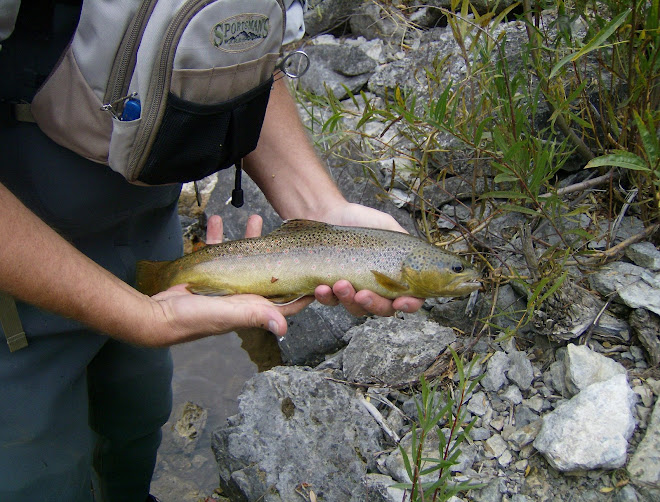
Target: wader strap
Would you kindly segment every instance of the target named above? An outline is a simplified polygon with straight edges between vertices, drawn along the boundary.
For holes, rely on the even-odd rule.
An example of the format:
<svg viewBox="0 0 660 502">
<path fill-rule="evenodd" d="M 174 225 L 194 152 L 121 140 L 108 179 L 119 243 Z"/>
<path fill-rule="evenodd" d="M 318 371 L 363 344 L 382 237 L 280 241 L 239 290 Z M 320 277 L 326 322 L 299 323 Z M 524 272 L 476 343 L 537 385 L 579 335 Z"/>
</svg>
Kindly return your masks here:
<svg viewBox="0 0 660 502">
<path fill-rule="evenodd" d="M 31 111 L 31 103 L 20 103 L 4 100 L 0 100 L 0 124 L 12 124 L 16 122 L 36 122 Z"/>
<path fill-rule="evenodd" d="M 10 352 L 14 352 L 28 346 L 28 342 L 19 317 L 14 299 L 10 296 L 0 291 L 0 324 L 4 332 Z"/>
<path fill-rule="evenodd" d="M 13 115 L 15 119 L 20 122 L 36 122 L 32 114 L 31 109 L 31 103 L 17 103 L 13 105 Z"/>
</svg>

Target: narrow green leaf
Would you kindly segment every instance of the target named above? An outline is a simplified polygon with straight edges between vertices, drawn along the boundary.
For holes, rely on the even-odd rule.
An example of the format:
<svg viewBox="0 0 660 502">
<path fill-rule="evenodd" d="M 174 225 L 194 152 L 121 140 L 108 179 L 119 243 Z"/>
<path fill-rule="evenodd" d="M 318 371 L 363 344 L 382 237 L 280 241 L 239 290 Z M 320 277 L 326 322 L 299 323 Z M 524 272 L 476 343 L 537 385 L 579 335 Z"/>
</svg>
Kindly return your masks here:
<svg viewBox="0 0 660 502">
<path fill-rule="evenodd" d="M 514 182 L 519 181 L 519 177 L 511 174 L 503 173 L 499 173 L 501 174 L 496 175 L 493 182 L 497 183 L 510 182 Z"/>
<path fill-rule="evenodd" d="M 529 198 L 528 196 L 520 192 L 512 191 L 492 191 L 482 194 L 481 198 L 492 198 L 511 199 L 515 199 L 528 200 Z"/>
<path fill-rule="evenodd" d="M 616 30 L 625 20 L 631 12 L 630 7 L 617 16 L 604 26 L 602 30 L 599 31 L 594 38 L 589 41 L 583 48 L 576 52 L 568 55 L 561 59 L 552 69 L 548 78 L 550 80 L 554 78 L 561 68 L 570 62 L 574 62 L 583 56 L 599 48 Z"/>
<path fill-rule="evenodd" d="M 559 289 L 564 282 L 568 274 L 568 271 L 564 271 L 562 274 L 541 298 L 539 303 L 542 303 Z"/>
<path fill-rule="evenodd" d="M 644 122 L 637 112 L 635 110 L 634 115 L 635 121 L 640 134 L 645 152 L 648 157 L 650 165 L 653 166 L 657 165 L 658 159 L 658 155 L 660 150 L 659 141 L 656 133 L 651 114 L 647 113 L 647 118 L 652 132 L 651 133 Z"/>
<path fill-rule="evenodd" d="M 550 281 L 550 278 L 546 277 L 541 279 L 535 288 L 533 292 L 528 301 L 528 309 L 530 309 L 535 305 L 536 301 L 549 281 Z"/>
<path fill-rule="evenodd" d="M 617 151 L 614 153 L 605 155 L 591 159 L 584 168 L 605 167 L 619 167 L 631 170 L 642 171 L 650 171 L 650 170 L 646 161 L 637 155 L 626 151 Z"/>
<path fill-rule="evenodd" d="M 402 455 L 402 458 L 406 472 L 411 480 L 413 479 L 413 472 L 411 464 L 409 457 L 407 453 L 403 447 L 399 446 L 399 449 Z"/>
</svg>

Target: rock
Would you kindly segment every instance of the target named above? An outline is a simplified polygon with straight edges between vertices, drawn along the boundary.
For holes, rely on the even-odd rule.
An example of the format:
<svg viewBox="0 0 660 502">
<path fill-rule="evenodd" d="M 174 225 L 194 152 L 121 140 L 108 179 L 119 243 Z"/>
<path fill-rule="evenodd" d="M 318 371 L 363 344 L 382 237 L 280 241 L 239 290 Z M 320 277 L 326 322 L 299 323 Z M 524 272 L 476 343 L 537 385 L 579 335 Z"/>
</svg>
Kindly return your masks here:
<svg viewBox="0 0 660 502">
<path fill-rule="evenodd" d="M 567 353 L 564 359 L 566 389 L 573 395 L 577 394 L 579 391 L 594 383 L 606 381 L 616 375 L 626 373 L 625 368 L 615 361 L 595 352 L 583 345 L 577 346 L 570 343 L 567 347 Z"/>
<path fill-rule="evenodd" d="M 389 5 L 388 6 L 370 2 L 359 3 L 349 21 L 352 33 L 357 36 L 362 36 L 368 40 L 377 39 L 392 41 L 396 44 L 400 44 L 405 36 L 407 31 L 412 29 L 402 12 L 394 7 Z"/>
<path fill-rule="evenodd" d="M 632 308 L 644 308 L 660 315 L 660 273 L 652 273 L 639 266 L 624 262 L 613 262 L 603 267 L 589 277 L 592 287 L 605 296 L 616 293 L 619 301 Z"/>
<path fill-rule="evenodd" d="M 347 331 L 358 324 L 360 320 L 347 312 L 344 308 L 331 307 L 314 302 L 303 311 L 289 318 L 287 335 L 279 341 L 279 345 L 283 363 L 290 365 L 315 366 L 323 361 L 327 354 L 331 354 L 347 345 L 342 339 Z"/>
<path fill-rule="evenodd" d="M 184 453 L 189 454 L 193 452 L 206 425 L 208 414 L 207 410 L 196 404 L 191 402 L 186 402 L 183 407 L 180 417 L 173 426 L 173 430 L 174 434 L 172 436 L 174 443 L 178 445 Z"/>
<path fill-rule="evenodd" d="M 657 399 L 644 437 L 638 446 L 629 463 L 627 469 L 632 481 L 636 484 L 647 488 L 660 489 L 660 399 Z"/>
<path fill-rule="evenodd" d="M 493 391 L 497 391 L 508 382 L 505 374 L 509 367 L 510 362 L 508 356 L 503 352 L 495 352 L 492 357 L 488 360 L 486 372 L 480 383 L 486 390 Z"/>
<path fill-rule="evenodd" d="M 660 270 L 660 251 L 650 242 L 640 242 L 631 245 L 625 249 L 626 256 L 637 265 L 641 267 L 655 271 Z"/>
<path fill-rule="evenodd" d="M 428 93 L 428 86 L 426 80 L 418 78 L 418 72 L 423 74 L 424 68 L 432 68 L 438 53 L 448 56 L 443 62 L 447 73 L 443 75 L 443 81 L 439 84 L 444 87 L 451 78 L 455 83 L 465 77 L 465 66 L 460 54 L 460 49 L 449 30 L 436 29 L 430 31 L 423 36 L 421 45 L 418 50 L 412 52 L 404 59 L 396 60 L 378 67 L 368 83 L 369 90 L 378 96 L 383 97 L 391 95 L 398 85 L 405 93 L 411 91 L 419 95 L 424 95 Z"/>
<path fill-rule="evenodd" d="M 473 427 L 470 432 L 470 436 L 473 441 L 484 441 L 492 436 L 490 430 L 485 427 Z"/>
<path fill-rule="evenodd" d="M 530 388 L 534 377 L 533 367 L 526 353 L 521 351 L 513 351 L 508 354 L 509 362 L 509 367 L 507 372 L 507 376 L 510 381 L 514 383 L 522 390 L 526 390 Z"/>
<path fill-rule="evenodd" d="M 546 332 L 554 338 L 565 340 L 571 340 L 580 336 L 588 330 L 592 330 L 593 337 L 617 341 L 628 341 L 630 337 L 628 324 L 605 311 L 601 312 L 605 303 L 590 291 L 581 287 L 571 280 L 566 280 L 556 293 L 547 301 L 543 312 L 538 312 L 535 324 L 542 332 Z M 598 323 L 594 324 L 594 320 L 600 314 Z"/>
<path fill-rule="evenodd" d="M 529 424 L 536 422 L 539 418 L 538 414 L 526 405 L 522 404 L 515 407 L 515 423 L 517 427 L 523 427 Z"/>
<path fill-rule="evenodd" d="M 542 427 L 543 421 L 539 419 L 524 426 L 514 429 L 516 430 L 509 435 L 509 440 L 518 450 L 534 441 Z"/>
<path fill-rule="evenodd" d="M 648 360 L 652 365 L 656 365 L 660 364 L 660 318 L 656 315 L 644 309 L 634 309 L 630 316 L 629 321 L 633 332 L 644 347 L 648 355 Z"/>
<path fill-rule="evenodd" d="M 478 491 L 470 493 L 475 501 L 480 502 L 500 502 L 504 499 L 502 494 L 506 489 L 505 480 L 496 478 L 489 482 L 487 486 Z"/>
<path fill-rule="evenodd" d="M 469 303 L 469 298 L 455 299 L 442 303 L 437 303 L 433 305 L 430 313 L 430 318 L 442 325 L 460 330 L 467 333 L 471 332 L 475 324 L 485 310 L 486 306 L 482 294 L 479 299 L 474 312 L 470 315 L 466 315 L 466 309 Z"/>
<path fill-rule="evenodd" d="M 371 59 L 360 47 L 337 43 L 331 44 L 316 44 L 306 47 L 305 51 L 310 59 L 310 66 L 308 70 L 298 81 L 301 88 L 312 93 L 325 96 L 330 90 L 337 99 L 343 99 L 347 97 L 349 91 L 356 95 L 367 82 L 377 66 L 377 62 Z"/>
<path fill-rule="evenodd" d="M 178 204 L 178 213 L 195 219 L 204 213 L 207 204 L 212 194 L 216 187 L 218 180 L 218 174 L 216 173 L 197 181 L 197 190 L 195 190 L 195 183 L 193 182 L 183 184 Z"/>
<path fill-rule="evenodd" d="M 219 467 L 220 481 L 224 494 L 232 500 L 292 501 L 300 498 L 295 489 L 302 483 L 325 500 L 361 501 L 366 499 L 365 477 L 368 465 L 375 467 L 375 455 L 383 449 L 381 432 L 371 416 L 347 387 L 328 380 L 318 373 L 304 368 L 279 367 L 256 375 L 247 382 L 239 400 L 239 414 L 228 419 L 228 425 L 215 431 L 213 439 L 213 447 Z"/>
<path fill-rule="evenodd" d="M 614 469 L 624 466 L 626 458 L 627 442 L 633 432 L 635 425 L 633 416 L 634 396 L 629 386 L 625 375 L 619 374 L 606 381 L 595 383 L 585 388 L 574 397 L 543 417 L 543 425 L 533 445 L 553 467 L 561 471 L 571 471 L 597 469 Z"/>
<path fill-rule="evenodd" d="M 308 0 L 308 8 L 305 13 L 304 17 L 305 25 L 305 30 L 308 35 L 313 36 L 323 32 L 329 31 L 346 22 L 358 4 L 353 0 Z"/>
<path fill-rule="evenodd" d="M 617 493 L 616 497 L 615 502 L 638 502 L 639 498 L 638 499 L 637 493 L 634 487 L 630 485 L 626 485 Z"/>
<path fill-rule="evenodd" d="M 566 373 L 565 366 L 563 361 L 555 361 L 550 365 L 549 372 L 549 382 L 545 382 L 548 384 L 561 396 L 569 397 L 568 390 L 567 392 L 565 379 L 566 377 Z"/>
<path fill-rule="evenodd" d="M 372 318 L 361 325 L 350 329 L 346 336 L 351 339 L 343 354 L 343 368 L 346 378 L 359 382 L 384 384 L 394 386 L 413 381 L 432 364 L 438 355 L 444 351 L 449 344 L 454 342 L 456 338 L 452 329 L 441 327 L 437 323 L 418 318 L 407 320 L 392 318 Z"/>
<path fill-rule="evenodd" d="M 540 413 L 543 409 L 545 402 L 542 397 L 537 395 L 527 399 L 523 399 L 522 404 L 537 413 Z"/>
<path fill-rule="evenodd" d="M 392 486 L 397 482 L 389 476 L 375 473 L 369 473 L 366 477 L 366 484 L 367 500 L 371 502 L 399 502 L 405 498 L 405 491 Z"/>
<path fill-rule="evenodd" d="M 490 408 L 488 398 L 484 392 L 478 392 L 473 394 L 469 401 L 467 405 L 467 410 L 474 415 L 483 416 L 487 411 Z"/>
<path fill-rule="evenodd" d="M 508 447 L 505 441 L 500 434 L 496 434 L 485 441 L 484 451 L 487 456 L 491 458 L 498 458 L 508 450 Z"/>
<path fill-rule="evenodd" d="M 515 405 L 523 403 L 523 397 L 521 392 L 519 388 L 514 385 L 510 385 L 501 395 L 502 398 L 509 401 Z"/>
</svg>

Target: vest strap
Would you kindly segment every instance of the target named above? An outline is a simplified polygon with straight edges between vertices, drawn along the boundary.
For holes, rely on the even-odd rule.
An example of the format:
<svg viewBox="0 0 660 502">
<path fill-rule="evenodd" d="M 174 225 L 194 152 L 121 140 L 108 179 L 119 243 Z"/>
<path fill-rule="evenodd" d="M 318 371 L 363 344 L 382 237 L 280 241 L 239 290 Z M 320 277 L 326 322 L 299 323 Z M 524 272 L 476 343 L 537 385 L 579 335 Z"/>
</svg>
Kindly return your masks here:
<svg viewBox="0 0 660 502">
<path fill-rule="evenodd" d="M 14 299 L 10 296 L 3 292 L 0 292 L 0 325 L 2 326 L 10 352 L 14 352 L 28 346 L 28 342 L 20 320 Z"/>
</svg>

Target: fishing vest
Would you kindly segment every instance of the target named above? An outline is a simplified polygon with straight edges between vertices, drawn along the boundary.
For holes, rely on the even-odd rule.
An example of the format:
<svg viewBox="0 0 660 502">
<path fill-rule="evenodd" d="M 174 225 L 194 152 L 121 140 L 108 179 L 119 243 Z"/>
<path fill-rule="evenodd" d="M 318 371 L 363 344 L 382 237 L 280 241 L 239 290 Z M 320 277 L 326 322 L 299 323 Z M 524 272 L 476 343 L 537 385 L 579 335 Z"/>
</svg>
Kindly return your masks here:
<svg viewBox="0 0 660 502">
<path fill-rule="evenodd" d="M 197 180 L 236 163 L 256 147 L 267 104 L 275 67 L 285 35 L 287 9 L 302 9 L 299 0 L 139 0 L 112 1 L 84 0 L 78 26 L 72 40 L 49 77 L 34 97 L 28 110 L 43 132 L 59 144 L 94 162 L 108 165 L 132 183 L 155 185 Z M 0 37 L 10 31 L 21 0 L 0 0 Z"/>
<path fill-rule="evenodd" d="M 282 44 L 301 37 L 304 32 L 302 16 L 304 0 L 84 0 L 77 27 L 69 44 L 50 74 L 29 103 L 11 102 L 11 115 L 14 120 L 36 122 L 41 130 L 55 142 L 94 162 L 107 165 L 133 183 L 143 185 L 159 185 L 194 181 L 235 164 L 256 148 Z M 0 321 L 12 351 L 24 346 L 26 341 L 12 300 L 0 293 Z M 0 0 L 0 43 L 12 34 L 22 0 Z"/>
</svg>

